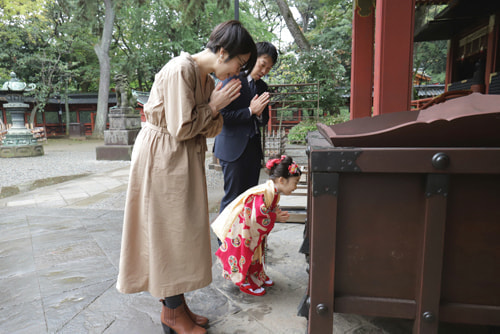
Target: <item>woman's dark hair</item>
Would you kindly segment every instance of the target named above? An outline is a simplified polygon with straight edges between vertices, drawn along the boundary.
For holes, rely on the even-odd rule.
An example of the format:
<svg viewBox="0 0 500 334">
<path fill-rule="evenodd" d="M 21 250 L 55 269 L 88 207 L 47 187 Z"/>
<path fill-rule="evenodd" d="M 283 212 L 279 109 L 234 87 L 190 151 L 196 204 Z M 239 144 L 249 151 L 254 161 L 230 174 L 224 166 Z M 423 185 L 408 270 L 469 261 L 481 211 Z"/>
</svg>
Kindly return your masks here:
<svg viewBox="0 0 500 334">
<path fill-rule="evenodd" d="M 280 177 L 283 177 L 287 179 L 291 177 L 301 176 L 301 171 L 298 165 L 293 161 L 292 157 L 284 155 L 277 155 L 274 159 L 269 159 L 266 165 L 267 170 L 270 179 L 276 179 Z"/>
<path fill-rule="evenodd" d="M 275 47 L 272 43 L 268 42 L 258 42 L 257 44 L 256 42 L 257 54 L 257 58 L 263 55 L 268 55 L 272 60 L 274 65 L 276 64 L 278 57 L 278 53 Z"/>
<path fill-rule="evenodd" d="M 217 53 L 222 48 L 229 53 L 226 62 L 237 56 L 250 53 L 249 59 L 242 69 L 242 71 L 251 71 L 256 63 L 257 55 L 257 49 L 252 37 L 239 21 L 235 20 L 231 20 L 219 24 L 215 27 L 210 36 L 207 46 L 213 53 Z"/>
</svg>

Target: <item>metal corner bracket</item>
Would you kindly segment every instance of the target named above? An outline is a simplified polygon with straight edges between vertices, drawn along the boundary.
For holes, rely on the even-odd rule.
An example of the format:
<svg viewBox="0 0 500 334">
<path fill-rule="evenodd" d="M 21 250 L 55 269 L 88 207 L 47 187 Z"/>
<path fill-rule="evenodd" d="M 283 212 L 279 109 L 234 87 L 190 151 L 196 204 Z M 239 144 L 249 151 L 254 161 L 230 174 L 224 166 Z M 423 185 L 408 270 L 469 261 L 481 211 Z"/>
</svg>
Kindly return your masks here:
<svg viewBox="0 0 500 334">
<path fill-rule="evenodd" d="M 312 173 L 312 192 L 314 197 L 315 197 L 327 194 L 328 195 L 337 196 L 338 192 L 339 174 L 337 173 Z"/>
<path fill-rule="evenodd" d="M 312 151 L 310 156 L 311 162 L 311 166 L 312 172 L 361 172 L 360 167 L 356 163 L 357 158 L 361 155 L 362 151 L 358 150 L 330 150 L 328 151 Z"/>
</svg>

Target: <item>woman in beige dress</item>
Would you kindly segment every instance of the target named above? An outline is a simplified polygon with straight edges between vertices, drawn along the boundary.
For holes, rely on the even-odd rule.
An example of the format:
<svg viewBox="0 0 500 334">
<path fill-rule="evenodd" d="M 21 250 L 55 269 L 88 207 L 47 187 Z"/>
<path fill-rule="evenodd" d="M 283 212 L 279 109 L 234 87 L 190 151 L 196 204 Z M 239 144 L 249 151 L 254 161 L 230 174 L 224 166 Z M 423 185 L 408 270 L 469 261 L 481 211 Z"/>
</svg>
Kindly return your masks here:
<svg viewBox="0 0 500 334">
<path fill-rule="evenodd" d="M 169 61 L 156 76 L 148 101 L 144 107 L 146 122 L 136 139 L 132 155 L 131 168 L 126 201 L 117 288 L 121 293 L 133 293 L 147 291 L 163 303 L 161 319 L 165 332 L 190 333 L 206 333 L 208 318 L 191 313 L 185 302 L 184 293 L 205 287 L 211 283 L 211 250 L 205 166 L 206 137 L 215 137 L 222 129 L 223 119 L 218 112 L 240 95 L 241 82 L 236 78 L 222 88 L 221 83 L 215 86 L 211 73 L 222 81 L 238 74 L 243 70 L 252 70 L 256 60 L 256 49 L 253 39 L 240 22 L 233 20 L 219 24 L 212 32 L 205 50 L 193 55 L 183 53 Z"/>
</svg>

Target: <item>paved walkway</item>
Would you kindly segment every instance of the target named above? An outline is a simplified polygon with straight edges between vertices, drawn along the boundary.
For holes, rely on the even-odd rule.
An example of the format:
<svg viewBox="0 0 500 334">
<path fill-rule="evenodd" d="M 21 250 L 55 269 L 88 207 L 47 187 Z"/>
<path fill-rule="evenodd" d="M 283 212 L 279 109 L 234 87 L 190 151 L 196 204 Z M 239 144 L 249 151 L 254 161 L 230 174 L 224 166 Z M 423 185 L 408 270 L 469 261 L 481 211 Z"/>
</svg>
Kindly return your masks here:
<svg viewBox="0 0 500 334">
<path fill-rule="evenodd" d="M 124 167 L 93 173 L 64 182 L 34 189 L 0 199 L 0 333 L 161 333 L 160 303 L 147 293 L 125 295 L 118 293 L 115 288 L 119 257 L 123 211 L 129 168 L 127 163 Z M 193 310 L 210 317 L 211 322 L 210 333 L 305 333 L 306 318 L 295 316 L 307 282 L 305 258 L 296 251 L 300 248 L 303 224 L 279 224 L 270 238 L 269 274 L 277 283 L 263 298 L 241 294 L 238 289 L 220 276 L 220 266 L 213 261 L 213 284 L 186 296 Z M 215 216 L 222 193 L 221 182 L 212 179 L 209 183 L 211 218 Z M 38 163 L 35 157 L 7 163 L 34 164 Z M 2 173 L 9 172 L 14 179 L 16 169 L 2 169 Z M 211 245 L 218 245 L 214 238 Z"/>
<path fill-rule="evenodd" d="M 128 168 L 123 168 L 104 174 L 98 174 L 39 189 L 0 200 L 1 213 L 0 226 L 0 254 L 2 261 L 0 272 L 1 296 L 0 333 L 157 333 L 161 331 L 159 319 L 160 304 L 147 293 L 128 295 L 119 294 L 115 288 L 118 267 L 124 196 L 128 175 Z M 277 227 L 270 241 L 270 275 L 277 283 L 264 298 L 243 295 L 233 286 L 220 277 L 220 268 L 214 263 L 214 282 L 208 287 L 188 295 L 192 308 L 211 318 L 211 333 L 304 333 L 306 319 L 296 316 L 296 308 L 302 295 L 307 279 L 304 258 L 297 253 L 303 226 L 290 224 Z M 106 203 L 107 209 L 97 208 Z"/>
</svg>

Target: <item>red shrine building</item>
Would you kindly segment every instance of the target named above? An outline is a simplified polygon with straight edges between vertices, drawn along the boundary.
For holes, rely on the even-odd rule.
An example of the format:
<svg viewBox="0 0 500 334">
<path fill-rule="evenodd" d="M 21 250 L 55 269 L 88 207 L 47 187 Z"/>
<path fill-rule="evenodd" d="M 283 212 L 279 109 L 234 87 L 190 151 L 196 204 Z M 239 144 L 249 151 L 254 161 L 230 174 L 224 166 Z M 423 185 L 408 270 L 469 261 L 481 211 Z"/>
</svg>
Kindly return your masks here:
<svg viewBox="0 0 500 334">
<path fill-rule="evenodd" d="M 448 40 L 448 46 L 445 91 L 470 90 L 487 94 L 500 94 L 498 73 L 500 69 L 499 34 L 500 18 L 500 2 L 487 0 L 365 0 L 356 0 L 352 34 L 351 102 L 350 107 L 351 119 L 366 117 L 399 111 L 410 110 L 412 92 L 413 42 L 440 40 Z M 435 5 L 447 5 L 444 9 L 423 25 L 415 29 L 415 16 L 419 8 Z"/>
</svg>

